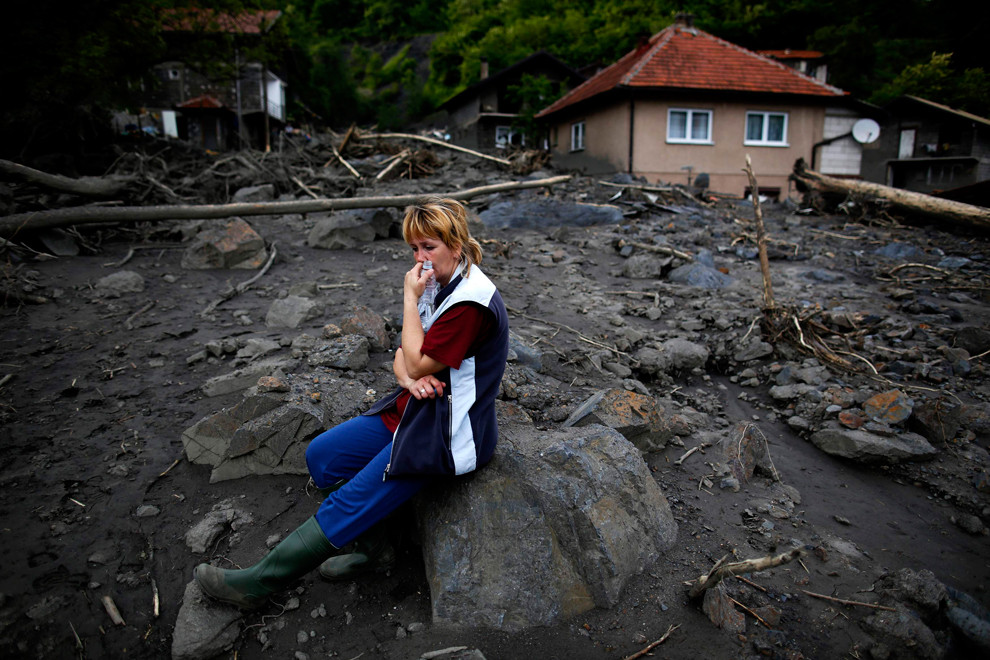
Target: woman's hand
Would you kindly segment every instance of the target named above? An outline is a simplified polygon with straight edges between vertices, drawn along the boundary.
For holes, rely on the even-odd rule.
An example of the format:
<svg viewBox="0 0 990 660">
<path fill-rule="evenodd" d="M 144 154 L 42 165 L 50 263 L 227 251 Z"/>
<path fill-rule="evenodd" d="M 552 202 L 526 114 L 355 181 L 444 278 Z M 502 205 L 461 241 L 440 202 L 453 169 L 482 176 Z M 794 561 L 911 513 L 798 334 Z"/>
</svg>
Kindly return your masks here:
<svg viewBox="0 0 990 660">
<path fill-rule="evenodd" d="M 404 280 L 404 294 L 408 297 L 410 296 L 418 302 L 424 291 L 429 277 L 433 274 L 433 270 L 423 270 L 421 263 L 417 262 L 406 274 Z"/>
<path fill-rule="evenodd" d="M 444 383 L 432 375 L 428 375 L 413 381 L 407 388 L 413 397 L 417 399 L 432 399 L 443 395 Z"/>
</svg>

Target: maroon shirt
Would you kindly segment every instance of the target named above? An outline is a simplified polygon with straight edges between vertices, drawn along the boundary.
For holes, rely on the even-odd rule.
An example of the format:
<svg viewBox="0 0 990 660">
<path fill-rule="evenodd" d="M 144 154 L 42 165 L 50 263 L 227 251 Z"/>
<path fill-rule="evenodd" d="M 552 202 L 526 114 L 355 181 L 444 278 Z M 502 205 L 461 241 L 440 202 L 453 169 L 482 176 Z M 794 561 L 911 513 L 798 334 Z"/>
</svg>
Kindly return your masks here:
<svg viewBox="0 0 990 660">
<path fill-rule="evenodd" d="M 436 320 L 425 335 L 421 353 L 453 369 L 459 368 L 463 360 L 474 355 L 478 347 L 486 341 L 493 328 L 493 319 L 482 307 L 469 303 L 461 303 L 453 306 Z M 381 416 L 388 429 L 394 433 L 398 427 L 407 404 L 411 395 L 408 390 L 403 390 L 396 401 L 396 407 L 384 410 Z"/>
</svg>

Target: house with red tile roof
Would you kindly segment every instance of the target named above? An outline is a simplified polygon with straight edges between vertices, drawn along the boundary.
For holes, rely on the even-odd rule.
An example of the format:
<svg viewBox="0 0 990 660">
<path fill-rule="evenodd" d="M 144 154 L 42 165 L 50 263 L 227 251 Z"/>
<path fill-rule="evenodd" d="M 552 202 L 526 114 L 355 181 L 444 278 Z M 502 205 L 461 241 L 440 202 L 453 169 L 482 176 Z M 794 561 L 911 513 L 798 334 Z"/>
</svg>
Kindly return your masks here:
<svg viewBox="0 0 990 660">
<path fill-rule="evenodd" d="M 691 16 L 681 14 L 674 23 L 537 114 L 548 127 L 550 145 L 556 167 L 578 169 L 590 174 L 628 172 L 654 182 L 693 183 L 698 174 L 705 173 L 711 190 L 738 195 L 749 193 L 748 179 L 742 169 L 749 154 L 762 194 L 784 197 L 792 192 L 788 177 L 798 157 L 819 165 L 819 170 L 842 176 L 858 176 L 861 146 L 851 138 L 851 127 L 860 116 L 854 101 L 840 89 L 695 28 Z"/>
</svg>

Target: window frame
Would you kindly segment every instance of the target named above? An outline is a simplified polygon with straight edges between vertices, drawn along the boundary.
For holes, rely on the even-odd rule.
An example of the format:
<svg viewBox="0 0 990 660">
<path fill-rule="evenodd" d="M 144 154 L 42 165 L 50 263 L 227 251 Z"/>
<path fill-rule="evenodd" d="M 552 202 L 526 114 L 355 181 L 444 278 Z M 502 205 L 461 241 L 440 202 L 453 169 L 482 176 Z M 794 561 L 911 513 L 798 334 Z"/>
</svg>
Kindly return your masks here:
<svg viewBox="0 0 990 660">
<path fill-rule="evenodd" d="M 685 144 L 714 145 L 713 132 L 713 122 L 714 112 L 710 109 L 692 108 L 672 107 L 667 110 L 666 142 L 672 144 Z M 691 137 L 691 130 L 694 115 L 703 115 L 707 116 L 707 136 L 702 139 Z M 674 113 L 685 113 L 685 125 L 686 133 L 685 137 L 677 137 L 671 135 L 672 122 L 671 118 Z"/>
<path fill-rule="evenodd" d="M 584 120 L 570 124 L 570 151 L 572 152 L 583 151 L 585 148 L 586 124 Z"/>
<path fill-rule="evenodd" d="M 749 146 L 789 147 L 788 136 L 789 113 L 785 111 L 747 111 L 745 116 L 744 125 L 744 145 Z M 782 140 L 778 141 L 772 141 L 767 139 L 767 135 L 769 130 L 769 123 L 768 119 L 772 116 L 778 116 L 783 118 L 783 123 Z M 757 140 L 749 139 L 749 125 L 750 117 L 758 115 L 762 117 L 762 123 L 761 138 Z"/>
</svg>

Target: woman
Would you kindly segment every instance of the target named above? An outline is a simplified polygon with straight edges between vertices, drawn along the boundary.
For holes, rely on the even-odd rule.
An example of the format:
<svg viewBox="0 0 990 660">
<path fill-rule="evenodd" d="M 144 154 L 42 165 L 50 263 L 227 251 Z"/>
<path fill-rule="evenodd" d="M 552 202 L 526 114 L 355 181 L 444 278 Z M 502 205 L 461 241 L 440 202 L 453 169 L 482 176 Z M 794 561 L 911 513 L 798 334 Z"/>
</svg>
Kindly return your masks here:
<svg viewBox="0 0 990 660">
<path fill-rule="evenodd" d="M 394 557 L 380 530 L 369 532 L 377 523 L 437 477 L 468 473 L 487 464 L 494 452 L 497 436 L 495 402 L 508 353 L 508 326 L 506 310 L 497 289 L 478 266 L 483 258 L 480 244 L 469 235 L 465 208 L 453 199 L 430 198 L 405 210 L 402 236 L 412 248 L 416 263 L 404 277 L 402 341 L 392 366 L 399 387 L 364 413 L 316 437 L 306 450 L 309 472 L 319 488 L 332 490 L 315 514 L 251 568 L 228 571 L 205 564 L 197 566 L 193 575 L 207 595 L 248 609 L 262 605 L 271 593 L 289 586 L 294 580 L 320 565 L 323 576 L 337 580 L 363 571 L 387 569 Z M 418 304 L 431 275 L 439 282 L 432 314 L 421 322 Z M 339 549 L 358 538 L 356 553 L 332 557 Z M 432 271 L 423 268 L 424 261 L 432 261 Z"/>
</svg>

